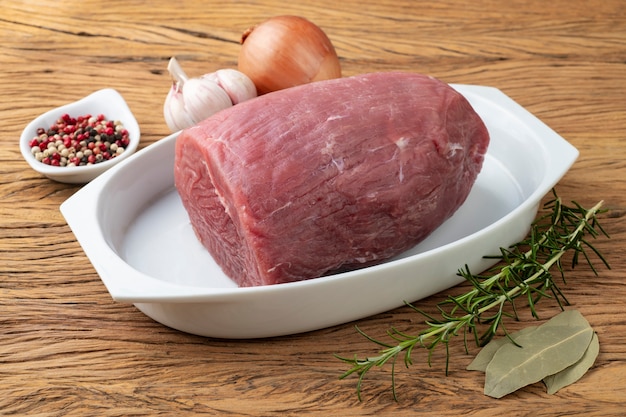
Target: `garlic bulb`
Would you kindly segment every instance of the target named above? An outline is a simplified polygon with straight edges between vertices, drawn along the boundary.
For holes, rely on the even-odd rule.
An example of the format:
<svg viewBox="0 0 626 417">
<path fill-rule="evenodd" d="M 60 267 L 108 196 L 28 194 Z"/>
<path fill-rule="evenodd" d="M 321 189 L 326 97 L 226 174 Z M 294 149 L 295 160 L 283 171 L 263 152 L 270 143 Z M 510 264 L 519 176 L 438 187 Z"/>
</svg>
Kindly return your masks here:
<svg viewBox="0 0 626 417">
<path fill-rule="evenodd" d="M 182 69 L 177 60 L 173 57 L 169 60 L 168 69 L 174 81 L 164 102 L 164 118 L 169 129 L 173 132 L 192 126 L 221 110 L 225 109 L 241 102 L 257 96 L 256 89 L 252 81 L 245 75 L 237 70 L 229 69 L 224 69 L 195 78 L 189 78 Z"/>
</svg>

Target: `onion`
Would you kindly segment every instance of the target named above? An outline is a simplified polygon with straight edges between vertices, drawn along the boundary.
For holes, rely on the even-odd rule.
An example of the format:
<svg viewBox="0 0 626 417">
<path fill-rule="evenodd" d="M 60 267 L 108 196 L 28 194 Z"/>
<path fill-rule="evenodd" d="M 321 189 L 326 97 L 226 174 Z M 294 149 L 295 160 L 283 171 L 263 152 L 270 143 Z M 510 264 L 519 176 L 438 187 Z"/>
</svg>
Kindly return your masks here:
<svg viewBox="0 0 626 417">
<path fill-rule="evenodd" d="M 283 89 L 310 82 L 341 77 L 341 68 L 337 54 L 330 40 L 320 28 L 305 18 L 285 15 L 273 17 L 245 31 L 242 36 L 242 47 L 239 55 L 238 70 L 248 76 L 254 83 L 259 95 L 273 91 Z"/>
</svg>

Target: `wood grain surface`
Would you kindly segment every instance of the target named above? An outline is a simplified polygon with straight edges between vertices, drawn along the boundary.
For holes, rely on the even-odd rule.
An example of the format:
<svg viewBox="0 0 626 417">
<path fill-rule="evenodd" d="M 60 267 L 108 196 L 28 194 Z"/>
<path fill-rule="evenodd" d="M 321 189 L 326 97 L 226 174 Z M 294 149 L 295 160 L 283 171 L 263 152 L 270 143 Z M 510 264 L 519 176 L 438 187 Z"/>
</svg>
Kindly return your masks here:
<svg viewBox="0 0 626 417">
<path fill-rule="evenodd" d="M 283 2 L 275 1 L 182 1 L 1 0 L 0 31 L 0 372 L 0 414 L 41 416 L 318 415 L 455 415 L 622 416 L 626 405 L 626 226 L 626 9 L 622 0 L 509 0 L 440 1 L 384 0 Z M 556 187 L 562 197 L 589 207 L 603 199 L 607 210 L 600 218 L 611 238 L 595 242 L 613 268 L 600 267 L 596 277 L 585 265 L 568 272 L 565 292 L 574 308 L 580 309 L 600 336 L 600 354 L 593 368 L 578 382 L 550 397 L 539 383 L 498 400 L 482 395 L 483 376 L 464 370 L 477 350 L 465 355 L 462 340 L 452 342 L 450 372 L 446 376 L 443 351 L 435 354 L 430 368 L 424 351 L 414 351 L 414 365 L 397 374 L 398 403 L 390 395 L 390 369 L 374 370 L 364 381 L 362 403 L 355 396 L 356 378 L 337 379 L 347 368 L 332 355 L 374 355 L 377 348 L 355 332 L 354 324 L 379 337 L 392 325 L 408 331 L 421 329 L 422 319 L 406 307 L 350 323 L 309 333 L 268 339 L 236 341 L 197 337 L 169 329 L 143 315 L 133 306 L 113 301 L 60 214 L 59 205 L 81 187 L 49 181 L 30 169 L 19 155 L 18 138 L 25 125 L 38 114 L 104 87 L 116 88 L 126 99 L 142 127 L 142 149 L 168 134 L 161 108 L 171 82 L 165 67 L 170 56 L 176 55 L 192 76 L 236 65 L 241 33 L 249 26 L 278 13 L 306 16 L 324 29 L 337 49 L 345 75 L 382 70 L 403 70 L 427 73 L 452 83 L 496 86 L 533 113 L 580 150 L 580 158 Z M 416 303 L 431 310 L 444 296 L 467 289 L 463 285 Z M 560 311 L 555 304 L 547 300 L 538 306 L 543 321 Z M 508 323 L 513 331 L 536 322 L 524 311 L 519 322 Z"/>
</svg>

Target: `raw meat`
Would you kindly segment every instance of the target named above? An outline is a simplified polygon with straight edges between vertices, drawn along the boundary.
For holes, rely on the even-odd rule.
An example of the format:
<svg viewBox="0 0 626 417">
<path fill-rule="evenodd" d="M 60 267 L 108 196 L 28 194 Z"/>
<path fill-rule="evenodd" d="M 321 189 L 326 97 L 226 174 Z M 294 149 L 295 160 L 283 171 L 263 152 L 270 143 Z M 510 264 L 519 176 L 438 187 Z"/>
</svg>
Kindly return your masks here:
<svg viewBox="0 0 626 417">
<path fill-rule="evenodd" d="M 182 132 L 176 142 L 175 183 L 197 236 L 226 274 L 242 287 L 281 283 L 314 278 L 340 270 L 353 269 L 383 261 L 414 246 L 453 214 L 465 200 L 481 168 L 489 140 L 487 128 L 465 98 L 443 82 L 420 74 L 390 72 L 369 74 L 309 84 L 268 94 L 227 109 Z"/>
</svg>

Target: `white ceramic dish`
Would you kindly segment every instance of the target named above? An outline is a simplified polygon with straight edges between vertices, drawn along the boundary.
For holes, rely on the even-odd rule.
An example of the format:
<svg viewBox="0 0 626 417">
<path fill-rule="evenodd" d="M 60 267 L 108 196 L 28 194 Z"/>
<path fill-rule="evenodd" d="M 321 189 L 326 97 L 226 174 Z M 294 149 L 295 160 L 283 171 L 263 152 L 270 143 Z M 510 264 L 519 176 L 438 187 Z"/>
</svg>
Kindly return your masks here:
<svg viewBox="0 0 626 417">
<path fill-rule="evenodd" d="M 101 89 L 79 100 L 51 110 L 39 116 L 29 123 L 23 131 L 20 138 L 20 149 L 24 158 L 33 169 L 47 177 L 59 182 L 70 183 L 87 183 L 105 171 L 132 155 L 138 147 L 140 140 L 140 130 L 136 119 L 122 96 L 115 89 Z M 66 113 L 74 117 L 87 114 L 95 115 L 104 114 L 108 120 L 120 120 L 129 133 L 130 144 L 122 154 L 110 160 L 88 166 L 66 167 L 60 167 L 43 164 L 34 158 L 29 143 L 36 135 L 37 129 L 41 127 L 48 129 L 60 116 Z"/>
<path fill-rule="evenodd" d="M 250 338 L 275 336 L 308 331 L 347 322 L 389 310 L 446 289 L 463 281 L 456 273 L 466 263 L 472 271 L 480 272 L 494 264 L 483 256 L 498 254 L 500 249 L 523 239 L 534 218 L 541 200 L 567 171 L 578 156 L 578 151 L 544 124 L 497 89 L 479 86 L 455 85 L 470 101 L 485 121 L 491 134 L 491 141 L 484 166 L 465 204 L 427 239 L 410 251 L 389 262 L 369 268 L 301 282 L 250 288 L 238 288 L 222 272 L 195 237 L 173 184 L 174 149 L 176 134 L 163 139 L 135 155 L 93 181 L 62 204 L 61 211 L 113 298 L 118 301 L 131 303 L 153 319 L 175 329 L 199 335 L 223 338 Z"/>
</svg>

